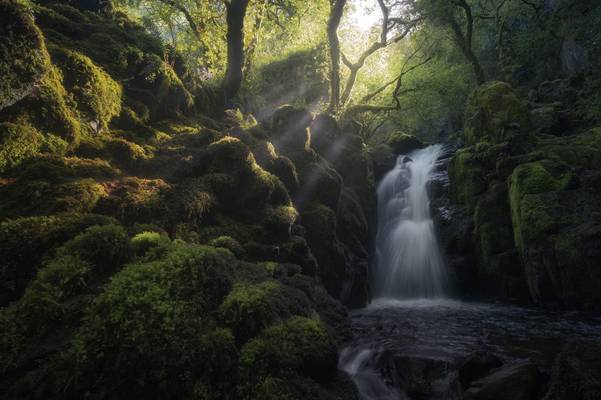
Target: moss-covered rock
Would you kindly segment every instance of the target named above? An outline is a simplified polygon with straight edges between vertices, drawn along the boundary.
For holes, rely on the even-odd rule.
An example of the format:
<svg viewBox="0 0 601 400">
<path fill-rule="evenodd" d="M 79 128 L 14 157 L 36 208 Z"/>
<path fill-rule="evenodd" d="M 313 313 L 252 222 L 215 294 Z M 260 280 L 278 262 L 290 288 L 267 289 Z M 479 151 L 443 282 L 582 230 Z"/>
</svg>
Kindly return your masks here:
<svg viewBox="0 0 601 400">
<path fill-rule="evenodd" d="M 484 84 L 475 90 L 469 98 L 465 113 L 464 128 L 464 139 L 467 145 L 474 145 L 480 142 L 498 143 L 509 142 L 516 151 L 523 151 L 529 148 L 533 139 L 529 133 L 530 125 L 528 110 L 511 87 L 505 82 L 492 81 Z"/>
<path fill-rule="evenodd" d="M 286 286 L 274 281 L 267 281 L 256 285 L 243 283 L 237 285 L 234 289 L 225 299 L 219 310 L 219 317 L 222 322 L 231 329 L 239 342 L 243 343 L 267 326 L 286 319 L 294 315 L 308 315 L 312 312 L 310 303 L 303 292 Z"/>
<path fill-rule="evenodd" d="M 488 171 L 474 154 L 474 148 L 466 148 L 459 151 L 454 155 L 449 164 L 448 170 L 450 182 L 449 194 L 454 202 L 465 205 L 469 208 L 473 210 L 478 195 L 482 194 L 486 189 L 488 185 L 487 178 Z"/>
<path fill-rule="evenodd" d="M 0 304 L 5 305 L 10 301 L 15 300 L 21 296 L 25 288 L 34 276 L 43 257 L 50 252 L 88 227 L 102 224 L 106 225 L 115 222 L 111 218 L 90 214 L 62 214 L 62 215 L 38 217 L 21 218 L 5 221 L 0 224 L 0 251 L 3 256 L 0 262 L 0 273 L 1 291 Z"/>
<path fill-rule="evenodd" d="M 425 147 L 425 145 L 420 139 L 413 135 L 408 134 L 403 132 L 393 132 L 389 137 L 386 143 L 392 148 L 393 152 L 397 155 L 405 155 L 415 150 L 420 149 Z"/>
<path fill-rule="evenodd" d="M 27 9 L 25 5 L 17 1 L 9 0 L 3 0 L 0 4 L 0 55 L 0 102 L 0 110 L 12 105 L 32 93 L 35 89 L 36 85 L 48 71 L 49 64 L 47 52 L 42 34 L 35 24 L 31 11 Z"/>
<path fill-rule="evenodd" d="M 295 153 L 303 152 L 309 149 L 311 144 L 311 136 L 309 127 L 314 118 L 313 114 L 307 110 L 289 105 L 283 105 L 274 112 L 272 119 L 272 141 L 276 148 L 286 156 L 290 156 Z"/>
<path fill-rule="evenodd" d="M 156 253 L 167 249 L 171 243 L 171 241 L 167 235 L 156 231 L 145 231 L 135 235 L 131 239 L 131 246 L 133 251 L 137 258 L 148 258 L 152 255 L 154 257 Z"/>
<path fill-rule="evenodd" d="M 240 358 L 241 373 L 249 384 L 261 382 L 262 378 L 270 376 L 289 378 L 298 375 L 324 380 L 332 379 L 337 374 L 337 353 L 335 341 L 318 318 L 293 317 L 283 323 L 267 328 L 256 338 L 245 344 L 241 351 Z"/>
<path fill-rule="evenodd" d="M 597 266 L 601 255 L 598 250 L 601 239 L 597 217 L 601 196 L 598 185 L 601 180 L 599 172 L 587 172 L 576 175 L 567 165 L 557 161 L 543 160 L 535 163 L 523 164 L 516 168 L 510 179 L 510 199 L 515 243 L 519 251 L 525 270 L 532 298 L 539 303 L 558 302 L 583 306 L 595 304 L 599 298 L 598 292 L 593 288 L 601 282 L 601 272 Z"/>
<path fill-rule="evenodd" d="M 63 83 L 68 92 L 74 96 L 81 117 L 88 122 L 95 133 L 105 130 L 112 118 L 118 116 L 121 111 L 122 86 L 116 82 L 102 69 L 93 63 L 91 59 L 81 53 L 65 49 L 51 47 L 50 51 L 54 62 L 60 67 L 63 75 Z"/>
<path fill-rule="evenodd" d="M 212 364 L 211 360 L 217 358 L 216 350 L 222 350 L 235 357 L 232 341 L 224 331 L 210 334 L 214 326 L 210 314 L 220 303 L 231 287 L 235 259 L 229 252 L 208 247 L 175 243 L 167 255 L 159 261 L 131 265 L 113 277 L 103 293 L 97 297 L 86 313 L 85 321 L 73 340 L 70 349 L 63 357 L 64 367 L 76 377 L 69 389 L 72 394 L 94 392 L 101 396 L 120 382 L 125 383 L 121 394 L 132 398 L 144 395 L 164 397 L 190 396 L 197 379 L 204 374 L 210 374 L 211 369 L 219 369 L 219 364 Z M 100 377 L 108 384 L 98 387 L 92 384 Z M 220 365 L 228 364 L 222 359 Z"/>
<path fill-rule="evenodd" d="M 40 151 L 43 145 L 43 135 L 32 126 L 24 125 L 18 125 L 10 123 L 0 123 L 0 174 L 8 169 L 17 167 L 25 160 L 32 158 Z"/>
</svg>

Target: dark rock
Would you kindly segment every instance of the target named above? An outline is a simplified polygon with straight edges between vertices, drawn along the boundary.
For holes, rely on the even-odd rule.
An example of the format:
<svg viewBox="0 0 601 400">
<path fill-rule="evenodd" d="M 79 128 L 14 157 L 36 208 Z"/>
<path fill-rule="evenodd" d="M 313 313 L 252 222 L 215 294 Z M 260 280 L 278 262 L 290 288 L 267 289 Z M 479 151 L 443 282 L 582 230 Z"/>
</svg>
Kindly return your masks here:
<svg viewBox="0 0 601 400">
<path fill-rule="evenodd" d="M 588 50 L 572 38 L 564 40 L 561 50 L 562 71 L 568 76 L 573 76 L 586 70 L 589 65 Z"/>
<path fill-rule="evenodd" d="M 501 367 L 502 362 L 499 358 L 488 352 L 478 352 L 471 355 L 460 364 L 458 369 L 460 382 L 463 388 L 468 388 L 472 382 L 485 376 L 493 369 Z"/>
<path fill-rule="evenodd" d="M 387 142 L 387 143 L 392 149 L 395 154 L 400 155 L 404 155 L 409 153 L 415 150 L 423 148 L 426 146 L 420 139 L 413 135 L 408 134 L 401 132 L 394 132 L 390 137 Z"/>
<path fill-rule="evenodd" d="M 549 385 L 549 390 L 543 400 L 596 400 L 601 399 L 601 356 L 601 342 L 597 341 L 590 341 L 578 340 L 572 342 L 565 346 L 556 359 L 552 372 Z"/>
<path fill-rule="evenodd" d="M 289 105 L 285 105 L 277 109 L 274 113 L 272 119 L 272 139 L 274 144 L 279 151 L 288 157 L 292 153 L 305 151 L 309 149 L 311 144 L 311 137 L 309 127 L 315 116 L 306 109 L 298 108 Z"/>
<path fill-rule="evenodd" d="M 474 400 L 535 400 L 541 384 L 541 379 L 539 371 L 537 367 L 533 362 L 526 360 L 510 365 L 505 366 L 496 370 L 491 374 L 474 382 L 466 392 L 466 398 Z"/>
</svg>

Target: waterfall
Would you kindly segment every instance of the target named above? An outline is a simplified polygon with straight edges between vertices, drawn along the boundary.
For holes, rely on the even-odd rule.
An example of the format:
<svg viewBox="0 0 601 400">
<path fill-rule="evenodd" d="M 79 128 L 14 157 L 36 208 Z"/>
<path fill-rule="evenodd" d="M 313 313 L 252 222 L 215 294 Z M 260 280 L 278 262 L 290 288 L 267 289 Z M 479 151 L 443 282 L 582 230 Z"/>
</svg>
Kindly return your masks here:
<svg viewBox="0 0 601 400">
<path fill-rule="evenodd" d="M 374 293 L 377 297 L 410 298 L 423 297 L 430 298 L 444 296 L 447 279 L 431 215 L 428 185 L 437 160 L 442 152 L 442 145 L 433 145 L 423 149 L 415 151 L 406 156 L 399 156 L 396 165 L 382 180 L 377 189 L 378 203 L 378 224 L 376 256 L 376 277 Z"/>
</svg>

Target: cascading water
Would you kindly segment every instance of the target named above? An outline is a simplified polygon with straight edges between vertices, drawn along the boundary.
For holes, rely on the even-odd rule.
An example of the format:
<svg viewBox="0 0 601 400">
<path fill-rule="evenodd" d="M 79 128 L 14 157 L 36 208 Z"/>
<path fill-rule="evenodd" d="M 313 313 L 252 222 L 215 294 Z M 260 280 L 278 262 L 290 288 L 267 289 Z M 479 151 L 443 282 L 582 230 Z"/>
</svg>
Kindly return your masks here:
<svg viewBox="0 0 601 400">
<path fill-rule="evenodd" d="M 428 298 L 444 296 L 447 280 L 430 210 L 430 202 L 428 190 L 428 184 L 437 161 L 443 149 L 441 145 L 433 145 L 398 158 L 396 166 L 382 180 L 377 189 L 378 203 L 377 266 L 374 293 L 377 297 L 408 298 L 423 297 Z"/>
</svg>

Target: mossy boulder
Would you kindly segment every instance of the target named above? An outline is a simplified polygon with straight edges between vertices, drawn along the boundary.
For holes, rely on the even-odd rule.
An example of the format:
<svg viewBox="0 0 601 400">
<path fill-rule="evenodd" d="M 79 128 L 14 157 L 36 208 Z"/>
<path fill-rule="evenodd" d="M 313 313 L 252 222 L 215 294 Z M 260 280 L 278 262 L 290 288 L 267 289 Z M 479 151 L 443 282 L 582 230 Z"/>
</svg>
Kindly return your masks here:
<svg viewBox="0 0 601 400">
<path fill-rule="evenodd" d="M 78 52 L 60 48 L 51 47 L 50 51 L 54 62 L 59 66 L 63 75 L 63 83 L 68 92 L 72 94 L 76 101 L 80 116 L 89 123 L 92 132 L 100 132 L 107 129 L 112 118 L 117 116 L 121 113 L 122 90 L 121 85 L 114 81 L 103 69 L 99 67 L 88 57 Z"/>
<path fill-rule="evenodd" d="M 402 132 L 393 132 L 389 137 L 386 143 L 392 148 L 393 152 L 397 155 L 405 155 L 415 150 L 423 148 L 426 146 L 420 139 L 413 135 Z"/>
<path fill-rule="evenodd" d="M 105 225 L 115 222 L 112 218 L 90 214 L 60 214 L 62 215 L 50 216 L 21 218 L 3 221 L 0 225 L 0 249 L 3 256 L 0 262 L 0 275 L 1 289 L 0 304 L 4 305 L 11 301 L 18 299 L 35 274 L 43 257 L 88 227 L 101 224 Z"/>
<path fill-rule="evenodd" d="M 315 117 L 310 126 L 311 142 L 311 147 L 319 154 L 329 160 L 335 158 L 339 143 L 342 138 L 342 131 L 334 117 L 326 114 L 320 114 Z"/>
<path fill-rule="evenodd" d="M 337 351 L 335 341 L 321 321 L 317 318 L 294 317 L 284 322 L 267 328 L 256 338 L 245 344 L 241 351 L 240 358 L 241 373 L 248 383 L 259 382 L 266 377 L 272 376 L 284 378 L 293 378 L 298 375 L 318 379 L 322 381 L 331 379 L 337 374 Z"/>
<path fill-rule="evenodd" d="M 238 284 L 226 298 L 219 308 L 219 317 L 222 322 L 231 329 L 239 342 L 243 343 L 257 334 L 264 328 L 272 324 L 286 319 L 294 315 L 310 315 L 312 311 L 311 304 L 303 292 L 286 286 L 274 281 L 268 281 L 258 284 Z"/>
<path fill-rule="evenodd" d="M 0 110 L 12 105 L 29 95 L 35 90 L 37 84 L 48 71 L 49 61 L 42 33 L 36 25 L 31 11 L 27 9 L 25 5 L 17 1 L 9 0 L 2 0 L 0 4 L 0 60 Z"/>
<path fill-rule="evenodd" d="M 593 307 L 599 300 L 599 292 L 595 289 L 601 281 L 601 271 L 598 267 L 601 254 L 598 250 L 601 239 L 598 216 L 601 194 L 599 187 L 601 176 L 598 172 L 580 172 L 577 176 L 567 165 L 555 160 L 543 160 L 535 163 L 523 164 L 516 168 L 510 179 L 510 202 L 515 242 L 524 266 L 531 296 L 538 303 L 558 303 Z"/>
<path fill-rule="evenodd" d="M 31 126 L 25 125 L 20 125 L 9 123 L 0 123 L 0 173 L 4 172 L 8 169 L 17 167 L 25 160 L 32 158 L 42 149 L 44 137 L 38 130 Z"/>
<path fill-rule="evenodd" d="M 135 235 L 131 239 L 131 246 L 134 253 L 137 258 L 149 258 L 159 252 L 165 250 L 170 246 L 171 242 L 170 238 L 165 234 L 155 231 L 145 231 Z"/>
<path fill-rule="evenodd" d="M 174 244 L 163 259 L 129 266 L 114 276 L 86 313 L 84 323 L 76 334 L 69 349 L 63 356 L 63 367 L 77 378 L 74 385 L 68 386 L 71 394 L 94 392 L 102 396 L 119 382 L 126 383 L 121 394 L 129 397 L 149 396 L 170 397 L 190 396 L 197 379 L 219 367 L 210 361 L 229 354 L 235 359 L 231 336 L 224 332 L 211 333 L 215 327 L 211 315 L 231 288 L 235 260 L 229 252 L 205 246 L 190 245 L 178 242 Z M 97 387 L 91 383 L 100 377 L 108 384 Z M 220 355 L 213 353 L 220 349 L 227 352 Z M 220 365 L 227 364 L 226 360 L 220 359 Z"/>
<path fill-rule="evenodd" d="M 480 142 L 498 143 L 509 142 L 516 151 L 523 152 L 531 147 L 533 140 L 530 134 L 530 125 L 529 114 L 526 106 L 520 99 L 510 85 L 504 82 L 492 81 L 484 84 L 479 87 L 471 94 L 465 111 L 464 128 L 463 132 L 465 143 L 469 145 L 474 145 Z"/>
<path fill-rule="evenodd" d="M 314 118 L 313 114 L 307 110 L 289 105 L 283 105 L 274 112 L 272 119 L 272 134 L 271 141 L 280 152 L 289 157 L 296 153 L 301 153 L 309 150 L 311 143 L 311 136 L 309 127 Z"/>
<path fill-rule="evenodd" d="M 466 205 L 469 209 L 473 210 L 478 196 L 487 190 L 488 182 L 487 175 L 491 172 L 482 163 L 475 153 L 475 148 L 466 148 L 458 151 L 451 160 L 448 167 L 448 171 L 450 182 L 449 194 L 452 200 L 456 203 Z"/>
</svg>

